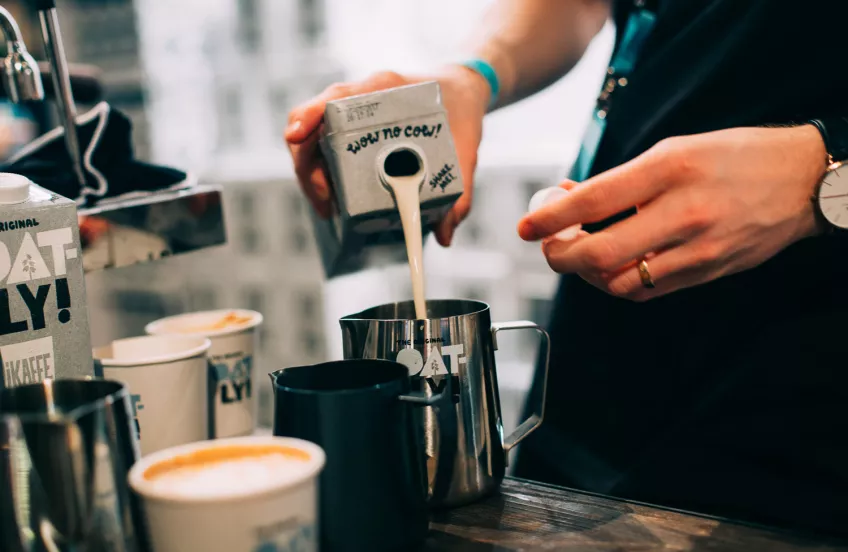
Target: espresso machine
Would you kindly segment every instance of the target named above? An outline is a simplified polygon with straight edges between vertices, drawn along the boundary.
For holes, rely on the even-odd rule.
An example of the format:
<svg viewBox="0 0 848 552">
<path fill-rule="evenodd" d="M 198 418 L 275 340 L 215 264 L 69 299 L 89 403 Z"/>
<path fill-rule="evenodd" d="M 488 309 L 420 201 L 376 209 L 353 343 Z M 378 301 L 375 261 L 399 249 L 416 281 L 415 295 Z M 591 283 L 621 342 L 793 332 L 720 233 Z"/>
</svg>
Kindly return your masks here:
<svg viewBox="0 0 848 552">
<path fill-rule="evenodd" d="M 227 240 L 221 186 L 186 182 L 186 186 L 141 193 L 128 193 L 110 200 L 79 206 L 80 223 L 100 229 L 97 239 L 83 239 L 82 256 L 86 272 L 123 267 L 225 244 Z M 99 88 L 95 79 L 85 75 L 71 75 L 65 54 L 55 0 L 37 0 L 30 4 L 36 8 L 47 63 L 37 63 L 26 47 L 18 24 L 8 10 L 0 7 L 0 26 L 7 44 L 7 55 L 3 62 L 3 91 L 12 103 L 51 101 L 56 106 L 63 128 L 64 145 L 75 175 L 81 186 L 85 187 L 84 156 L 77 131 L 79 120 L 74 93 L 96 96 Z M 49 73 L 47 93 L 42 73 Z"/>
<path fill-rule="evenodd" d="M 5 388 L 0 377 L 0 550 L 12 552 L 147 551 L 143 521 L 135 499 L 126 484 L 126 473 L 140 454 L 132 420 L 130 394 L 125 385 L 90 377 L 69 379 L 46 379 L 40 383 Z M 188 182 L 180 186 L 162 190 L 128 191 L 104 201 L 78 202 L 77 214 L 81 232 L 84 226 L 97 228 L 96 238 L 83 236 L 78 254 L 87 273 L 129 266 L 225 244 L 227 240 L 221 187 Z M 69 70 L 54 0 L 31 0 L 37 12 L 46 61 L 39 64 L 29 52 L 17 21 L 9 11 L 0 5 L 0 28 L 6 40 L 7 54 L 2 63 L 2 91 L 12 104 L 55 105 L 62 126 L 46 133 L 59 135 L 79 189 L 85 189 L 91 161 L 78 131 L 86 114 L 78 115 L 75 94 L 97 97 L 98 83 L 87 75 L 75 75 Z M 103 376 L 94 362 L 93 375 Z"/>
</svg>

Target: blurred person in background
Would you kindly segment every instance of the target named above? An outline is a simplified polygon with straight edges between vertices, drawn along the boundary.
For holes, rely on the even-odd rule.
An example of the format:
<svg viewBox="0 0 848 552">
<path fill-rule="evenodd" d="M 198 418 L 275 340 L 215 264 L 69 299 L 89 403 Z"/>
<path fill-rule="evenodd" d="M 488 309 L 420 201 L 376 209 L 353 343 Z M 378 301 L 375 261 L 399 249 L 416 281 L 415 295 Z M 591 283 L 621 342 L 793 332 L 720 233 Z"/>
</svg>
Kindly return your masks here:
<svg viewBox="0 0 848 552">
<path fill-rule="evenodd" d="M 480 26 L 470 60 L 422 76 L 383 72 L 360 82 L 336 84 L 292 112 L 285 134 L 301 185 L 317 212 L 326 216 L 330 209 L 330 190 L 316 145 L 326 100 L 435 79 L 441 86 L 466 186 L 464 194 L 434 232 L 444 247 L 471 207 L 475 166 L 485 113 L 532 95 L 569 73 L 610 17 L 616 23 L 616 45 L 598 103 L 570 178 L 561 184 L 572 193 L 521 219 L 517 231 L 524 240 L 538 241 L 551 268 L 562 275 L 549 328 L 553 344 L 545 423 L 520 447 L 515 474 L 534 480 L 729 517 L 830 532 L 844 531 L 848 504 L 848 266 L 848 238 L 815 205 L 829 162 L 848 159 L 848 72 L 840 66 L 848 3 L 840 0 L 498 0 Z M 579 222 L 584 229 L 576 239 L 562 242 L 555 234 Z M 542 383 L 538 371 L 528 404 L 540 400 Z M 551 114 L 550 124 L 570 125 Z"/>
</svg>

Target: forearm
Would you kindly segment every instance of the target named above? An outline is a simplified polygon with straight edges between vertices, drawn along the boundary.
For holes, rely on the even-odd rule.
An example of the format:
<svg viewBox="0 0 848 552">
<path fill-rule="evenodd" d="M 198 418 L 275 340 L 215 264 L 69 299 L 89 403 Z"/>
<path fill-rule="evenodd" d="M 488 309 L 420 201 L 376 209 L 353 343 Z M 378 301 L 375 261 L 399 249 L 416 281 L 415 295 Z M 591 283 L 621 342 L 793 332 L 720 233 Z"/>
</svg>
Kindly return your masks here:
<svg viewBox="0 0 848 552">
<path fill-rule="evenodd" d="M 536 93 L 559 79 L 574 67 L 581 58 L 591 41 L 601 29 L 610 15 L 610 0 L 498 0 L 485 17 L 471 41 L 470 52 L 491 64 L 497 72 L 500 84 L 497 106 L 504 106 Z"/>
</svg>

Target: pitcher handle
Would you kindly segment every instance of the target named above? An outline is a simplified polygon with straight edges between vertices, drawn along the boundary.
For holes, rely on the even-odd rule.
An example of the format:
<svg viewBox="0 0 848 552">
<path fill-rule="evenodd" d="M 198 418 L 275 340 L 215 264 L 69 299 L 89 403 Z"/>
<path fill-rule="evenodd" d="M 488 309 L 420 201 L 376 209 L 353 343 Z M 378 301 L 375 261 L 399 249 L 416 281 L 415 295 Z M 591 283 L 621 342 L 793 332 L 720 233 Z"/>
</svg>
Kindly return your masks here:
<svg viewBox="0 0 848 552">
<path fill-rule="evenodd" d="M 458 443 L 458 432 L 456 406 L 454 400 L 454 390 L 453 374 L 448 366 L 446 366 L 447 372 L 446 377 L 447 385 L 441 393 L 429 396 L 420 392 L 411 392 L 397 397 L 402 401 L 411 403 L 416 406 L 430 406 L 434 408 L 436 413 L 440 444 L 438 454 L 436 472 L 432 485 L 430 498 L 433 504 L 440 504 L 448 497 L 453 483 L 453 476 Z"/>
<path fill-rule="evenodd" d="M 503 449 L 507 457 L 512 449 L 539 427 L 543 423 L 546 399 L 548 375 L 550 360 L 550 338 L 547 332 L 537 324 L 531 321 L 509 321 L 511 322 L 493 323 L 491 329 L 492 342 L 494 350 L 498 350 L 497 335 L 500 331 L 529 329 L 537 331 L 541 336 L 544 349 L 544 369 L 541 404 L 538 411 L 525 420 L 509 435 L 503 439 Z"/>
</svg>

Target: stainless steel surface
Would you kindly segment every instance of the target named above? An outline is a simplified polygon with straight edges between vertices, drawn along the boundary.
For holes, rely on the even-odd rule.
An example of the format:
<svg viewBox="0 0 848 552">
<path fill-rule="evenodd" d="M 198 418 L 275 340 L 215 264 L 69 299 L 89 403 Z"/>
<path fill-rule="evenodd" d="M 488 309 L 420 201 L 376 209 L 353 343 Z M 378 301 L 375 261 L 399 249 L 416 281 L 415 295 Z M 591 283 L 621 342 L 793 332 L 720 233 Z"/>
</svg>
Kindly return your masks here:
<svg viewBox="0 0 848 552">
<path fill-rule="evenodd" d="M 225 244 L 227 239 L 221 186 L 199 185 L 184 190 L 156 192 L 147 196 L 102 203 L 93 208 L 79 210 L 83 251 L 83 265 L 86 272 L 128 266 Z"/>
<path fill-rule="evenodd" d="M 26 48 L 16 21 L 6 9 L 0 6 L 0 24 L 7 46 L 7 55 L 4 59 L 4 86 L 11 101 L 17 103 L 24 101 L 42 100 L 44 96 L 44 90 L 40 71 L 37 64 Z"/>
<path fill-rule="evenodd" d="M 75 123 L 76 115 L 76 108 L 71 88 L 69 71 L 62 40 L 57 11 L 55 7 L 50 9 L 39 11 L 39 16 L 45 48 L 51 67 L 51 72 L 57 104 L 65 127 L 64 137 L 68 153 L 78 182 L 84 187 L 86 182 L 85 175 L 82 166 L 82 155 Z"/>
<path fill-rule="evenodd" d="M 497 334 L 504 331 L 515 330 L 533 330 L 540 333 L 544 342 L 544 362 L 545 366 L 542 387 L 542 402 L 538 407 L 538 413 L 534 413 L 530 417 L 519 424 L 512 433 L 503 439 L 503 447 L 507 457 L 511 450 L 540 426 L 544 418 L 545 401 L 547 390 L 547 384 L 550 356 L 549 335 L 537 324 L 530 321 L 513 321 L 501 323 L 493 323 L 491 330 L 493 349 L 498 350 Z"/>
<path fill-rule="evenodd" d="M 127 387 L 117 382 L 98 380 L 47 380 L 38 384 L 0 390 L 0 511 L 3 515 L 3 531 L 0 535 L 0 550 L 19 552 L 52 551 L 95 552 L 140 552 L 147 549 L 143 521 L 135 497 L 130 492 L 126 479 L 129 469 L 140 456 Z"/>
<path fill-rule="evenodd" d="M 531 329 L 540 333 L 545 361 L 545 378 L 550 347 L 548 334 L 535 323 L 523 321 L 492 324 L 489 306 L 482 302 L 459 300 L 427 301 L 428 320 L 415 320 L 412 301 L 378 306 L 341 319 L 344 358 L 371 358 L 392 360 L 407 365 L 411 375 L 420 375 L 420 392 L 437 393 L 446 387 L 448 371 L 451 375 L 455 407 L 455 444 L 441 438 L 446 433 L 445 418 L 432 408 L 425 408 L 423 419 L 430 483 L 430 500 L 432 505 L 455 506 L 471 502 L 495 490 L 504 477 L 508 452 L 541 424 L 544 416 L 544 398 L 536 413 L 504 439 L 495 360 L 498 333 L 507 330 Z"/>
</svg>

